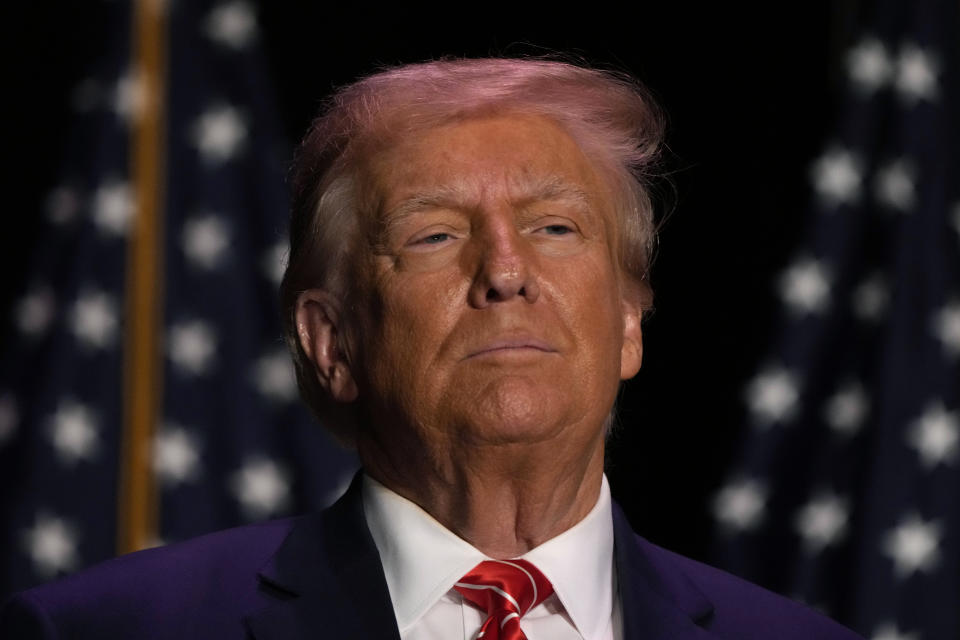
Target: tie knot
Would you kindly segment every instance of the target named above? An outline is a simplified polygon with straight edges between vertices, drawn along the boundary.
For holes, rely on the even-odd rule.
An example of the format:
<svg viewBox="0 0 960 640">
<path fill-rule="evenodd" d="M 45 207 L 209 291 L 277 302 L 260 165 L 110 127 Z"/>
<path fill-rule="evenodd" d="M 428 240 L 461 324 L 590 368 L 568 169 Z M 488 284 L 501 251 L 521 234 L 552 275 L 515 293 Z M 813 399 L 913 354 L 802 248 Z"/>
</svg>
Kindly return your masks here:
<svg viewBox="0 0 960 640">
<path fill-rule="evenodd" d="M 505 561 L 495 560 L 481 562 L 455 584 L 455 589 L 468 601 L 486 611 L 488 615 L 488 622 L 495 622 L 496 628 L 505 630 L 507 623 L 513 622 L 519 632 L 519 618 L 550 596 L 553 592 L 553 586 L 533 564 L 521 559 Z"/>
</svg>

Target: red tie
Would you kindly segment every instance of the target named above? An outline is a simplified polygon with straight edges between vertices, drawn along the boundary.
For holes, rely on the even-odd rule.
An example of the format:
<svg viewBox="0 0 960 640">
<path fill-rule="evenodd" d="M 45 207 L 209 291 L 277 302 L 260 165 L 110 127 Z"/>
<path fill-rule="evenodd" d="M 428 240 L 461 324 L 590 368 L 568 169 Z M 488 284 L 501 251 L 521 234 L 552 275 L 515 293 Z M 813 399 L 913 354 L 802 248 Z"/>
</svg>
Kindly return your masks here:
<svg viewBox="0 0 960 640">
<path fill-rule="evenodd" d="M 455 588 L 469 602 L 486 611 L 488 615 L 476 637 L 485 640 L 527 640 L 518 623 L 521 617 L 552 594 L 553 587 L 543 574 L 530 563 L 521 559 L 505 561 L 484 561 L 479 564 L 455 584 Z"/>
</svg>

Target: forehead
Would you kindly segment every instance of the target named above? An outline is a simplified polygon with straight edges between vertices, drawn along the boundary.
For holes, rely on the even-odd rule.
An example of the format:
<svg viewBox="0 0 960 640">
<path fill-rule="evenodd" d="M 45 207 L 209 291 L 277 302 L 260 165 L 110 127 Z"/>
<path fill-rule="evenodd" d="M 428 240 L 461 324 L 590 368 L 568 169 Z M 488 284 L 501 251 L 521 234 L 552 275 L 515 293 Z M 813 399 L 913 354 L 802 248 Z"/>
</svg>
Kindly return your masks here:
<svg viewBox="0 0 960 640">
<path fill-rule="evenodd" d="M 548 118 L 534 115 L 511 114 L 470 118 L 441 125 L 406 135 L 372 157 L 365 167 L 367 183 L 378 201 L 375 210 L 383 214 L 392 210 L 396 204 L 428 194 L 468 205 L 478 204 L 491 198 L 512 200 L 569 198 L 582 200 L 592 208 L 606 209 L 607 192 L 594 167 L 570 135 L 559 125 Z"/>
</svg>

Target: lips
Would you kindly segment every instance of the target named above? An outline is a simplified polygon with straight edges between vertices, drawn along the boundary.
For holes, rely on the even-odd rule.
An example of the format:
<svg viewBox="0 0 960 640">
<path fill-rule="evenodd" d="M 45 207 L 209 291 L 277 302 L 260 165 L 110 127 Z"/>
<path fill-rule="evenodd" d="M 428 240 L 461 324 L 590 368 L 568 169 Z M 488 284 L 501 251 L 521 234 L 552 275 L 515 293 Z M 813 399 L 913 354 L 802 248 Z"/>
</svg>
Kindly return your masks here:
<svg viewBox="0 0 960 640">
<path fill-rule="evenodd" d="M 479 347 L 470 351 L 466 359 L 487 355 L 494 355 L 537 351 L 547 353 L 556 352 L 556 349 L 544 340 L 530 336 L 512 336 L 503 338 L 497 338 L 483 344 Z"/>
</svg>

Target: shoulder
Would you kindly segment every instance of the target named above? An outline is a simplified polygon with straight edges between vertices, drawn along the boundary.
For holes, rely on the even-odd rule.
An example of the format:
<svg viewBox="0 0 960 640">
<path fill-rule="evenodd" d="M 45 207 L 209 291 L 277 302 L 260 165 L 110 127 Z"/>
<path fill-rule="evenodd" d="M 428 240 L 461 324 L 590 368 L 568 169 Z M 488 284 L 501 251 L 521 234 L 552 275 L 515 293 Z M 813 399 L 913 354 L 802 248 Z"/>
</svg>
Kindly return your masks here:
<svg viewBox="0 0 960 640">
<path fill-rule="evenodd" d="M 784 640 L 806 640 L 810 638 L 829 640 L 859 640 L 860 636 L 811 608 L 774 593 L 719 569 L 680 555 L 653 544 L 637 535 L 636 540 L 660 575 L 674 576 L 689 583 L 712 605 L 710 613 L 704 616 L 703 626 L 720 638 L 736 638 L 740 640 L 768 639 L 773 637 Z"/>
<path fill-rule="evenodd" d="M 128 637 L 157 638 L 182 636 L 183 626 L 193 627 L 187 637 L 196 636 L 196 627 L 217 628 L 218 619 L 232 619 L 241 637 L 240 615 L 265 601 L 257 577 L 258 570 L 266 564 L 289 533 L 297 519 L 287 519 L 221 531 L 176 544 L 121 556 L 62 579 L 15 595 L 0 609 L 0 635 L 11 631 L 11 637 L 55 637 L 53 629 L 70 638 L 70 629 L 82 629 L 93 637 Z"/>
</svg>

